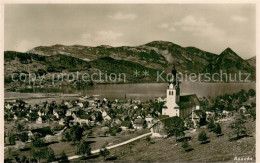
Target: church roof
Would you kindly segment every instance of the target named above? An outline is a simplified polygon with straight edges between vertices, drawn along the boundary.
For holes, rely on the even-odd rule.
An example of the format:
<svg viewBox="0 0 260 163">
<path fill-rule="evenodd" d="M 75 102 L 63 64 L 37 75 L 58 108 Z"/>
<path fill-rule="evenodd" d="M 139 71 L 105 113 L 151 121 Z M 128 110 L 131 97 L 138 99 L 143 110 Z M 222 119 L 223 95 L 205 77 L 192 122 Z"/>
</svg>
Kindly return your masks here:
<svg viewBox="0 0 260 163">
<path fill-rule="evenodd" d="M 180 96 L 180 102 L 178 104 L 180 108 L 180 109 L 184 109 L 189 108 L 193 106 L 197 106 L 199 105 L 199 101 L 197 96 L 196 94 L 192 94 L 190 95 Z"/>
</svg>

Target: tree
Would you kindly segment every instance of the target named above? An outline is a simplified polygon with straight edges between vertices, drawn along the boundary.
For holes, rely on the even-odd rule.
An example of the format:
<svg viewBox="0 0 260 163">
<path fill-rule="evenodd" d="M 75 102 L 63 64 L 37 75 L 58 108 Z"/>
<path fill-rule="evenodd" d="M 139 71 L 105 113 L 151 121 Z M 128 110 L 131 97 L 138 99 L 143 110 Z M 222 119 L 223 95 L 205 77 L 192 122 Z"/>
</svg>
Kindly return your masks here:
<svg viewBox="0 0 260 163">
<path fill-rule="evenodd" d="M 147 122 L 145 120 L 143 124 L 143 129 L 146 129 L 148 126 Z"/>
<path fill-rule="evenodd" d="M 47 155 L 48 149 L 47 147 L 38 148 L 36 147 L 32 147 L 31 149 L 31 153 L 33 157 L 34 158 L 38 160 L 39 163 L 41 159 L 46 159 Z"/>
<path fill-rule="evenodd" d="M 15 134 L 14 136 L 13 134 L 9 136 L 9 144 L 11 145 L 15 145 Z"/>
<path fill-rule="evenodd" d="M 47 162 L 52 162 L 56 160 L 56 159 L 53 149 L 49 147 L 48 149 L 47 156 Z"/>
<path fill-rule="evenodd" d="M 60 162 L 64 163 L 62 162 L 69 162 L 68 158 L 65 152 L 64 151 L 61 153 Z"/>
<path fill-rule="evenodd" d="M 146 141 L 149 143 L 151 143 L 151 137 L 149 135 L 147 138 L 146 136 Z"/>
<path fill-rule="evenodd" d="M 251 106 L 252 108 L 256 107 L 256 103 L 255 102 L 251 102 Z"/>
<path fill-rule="evenodd" d="M 20 132 L 25 128 L 19 123 L 17 126 L 17 130 Z"/>
<path fill-rule="evenodd" d="M 99 154 L 105 159 L 110 153 L 104 145 L 100 150 Z"/>
<path fill-rule="evenodd" d="M 9 118 L 8 114 L 4 114 L 4 120 L 7 121 L 8 121 L 8 116 Z"/>
<path fill-rule="evenodd" d="M 251 109 L 250 111 L 249 109 L 249 113 L 255 122 L 256 119 L 256 110 L 255 109 Z"/>
<path fill-rule="evenodd" d="M 185 140 L 182 145 L 182 146 L 186 153 L 187 152 L 193 150 L 193 149 L 189 143 L 188 140 Z"/>
<path fill-rule="evenodd" d="M 67 131 L 63 133 L 63 140 L 67 141 L 68 142 L 72 140 L 70 134 L 70 133 L 71 132 Z"/>
<path fill-rule="evenodd" d="M 215 127 L 214 119 L 212 118 L 210 118 L 207 126 L 208 129 L 213 130 Z"/>
<path fill-rule="evenodd" d="M 186 128 L 185 129 L 184 122 L 181 118 L 180 118 L 176 116 L 175 117 L 166 119 L 164 121 L 165 127 L 167 132 L 169 136 L 175 136 L 176 138 L 176 142 L 177 140 L 177 138 L 180 137 L 184 136 L 185 134 L 184 132 Z"/>
<path fill-rule="evenodd" d="M 36 139 L 38 140 L 33 140 L 32 145 L 34 147 L 38 147 L 39 148 L 44 146 L 44 141 L 40 139 Z"/>
<path fill-rule="evenodd" d="M 73 142 L 80 141 L 82 138 L 84 129 L 82 127 L 81 128 L 79 124 L 78 124 L 74 126 L 70 129 L 70 136 Z"/>
<path fill-rule="evenodd" d="M 248 92 L 249 96 L 254 97 L 256 93 L 254 89 L 250 89 Z"/>
<path fill-rule="evenodd" d="M 221 134 L 222 134 L 222 130 L 220 124 L 218 122 L 217 124 L 213 131 L 214 131 L 214 134 L 215 132 L 217 136 Z"/>
<path fill-rule="evenodd" d="M 29 162 L 29 160 L 26 156 L 22 156 L 21 160 L 20 158 L 21 162 L 21 163 L 25 163 Z"/>
<path fill-rule="evenodd" d="M 244 125 L 246 121 L 244 119 L 242 116 L 240 116 L 236 118 L 229 126 L 229 128 L 231 128 L 236 136 L 236 138 L 238 138 L 242 135 L 240 134 L 246 134 L 246 129 Z"/>
<path fill-rule="evenodd" d="M 185 149 L 189 147 L 189 145 L 188 141 L 184 141 L 182 145 L 183 148 Z"/>
<path fill-rule="evenodd" d="M 204 131 L 200 132 L 200 133 L 198 137 L 198 140 L 202 142 L 200 143 L 203 143 L 208 140 L 208 137 L 205 131 Z"/>
<path fill-rule="evenodd" d="M 24 142 L 25 142 L 29 140 L 29 137 L 27 133 L 25 132 L 23 132 L 20 136 L 20 140 Z"/>
<path fill-rule="evenodd" d="M 91 154 L 91 148 L 89 144 L 90 143 L 85 142 L 87 141 L 81 140 L 77 147 L 77 151 L 76 154 L 84 155 L 87 156 L 85 155 L 90 156 Z"/>
</svg>

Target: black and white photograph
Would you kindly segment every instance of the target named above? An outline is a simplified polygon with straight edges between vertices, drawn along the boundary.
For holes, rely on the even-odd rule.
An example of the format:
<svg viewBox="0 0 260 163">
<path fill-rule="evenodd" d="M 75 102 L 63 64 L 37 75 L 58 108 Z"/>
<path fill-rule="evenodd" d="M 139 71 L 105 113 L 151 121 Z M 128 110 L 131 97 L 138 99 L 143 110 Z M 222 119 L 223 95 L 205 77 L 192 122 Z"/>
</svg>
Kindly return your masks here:
<svg viewBox="0 0 260 163">
<path fill-rule="evenodd" d="M 181 1 L 169 3 L 119 3 L 121 1 L 97 3 L 67 3 L 34 3 L 30 1 L 23 3 L 2 3 L 3 33 L 2 70 L 1 77 L 3 84 L 1 112 L 3 121 L 1 133 L 3 149 L 3 162 L 10 163 L 119 162 L 256 162 L 256 137 L 257 80 L 256 66 L 257 44 L 257 1 L 248 3 L 181 3 Z"/>
</svg>

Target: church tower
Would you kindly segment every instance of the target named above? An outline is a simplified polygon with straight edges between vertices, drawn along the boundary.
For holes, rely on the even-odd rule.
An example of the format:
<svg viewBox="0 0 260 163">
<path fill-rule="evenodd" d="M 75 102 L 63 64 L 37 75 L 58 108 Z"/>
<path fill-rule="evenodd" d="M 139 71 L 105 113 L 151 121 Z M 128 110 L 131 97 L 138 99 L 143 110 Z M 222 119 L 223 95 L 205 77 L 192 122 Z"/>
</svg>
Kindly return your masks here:
<svg viewBox="0 0 260 163">
<path fill-rule="evenodd" d="M 175 99 L 177 103 L 180 102 L 180 85 L 179 87 L 180 82 L 178 80 L 177 76 L 177 72 L 175 68 L 175 66 L 174 64 L 172 71 L 172 77 L 170 85 L 171 83 L 175 86 L 176 92 L 176 94 Z"/>
<path fill-rule="evenodd" d="M 167 89 L 166 99 L 166 103 L 162 111 L 162 115 L 169 115 L 170 117 L 175 116 L 180 116 L 180 111 L 178 103 L 180 102 L 180 91 L 179 82 L 177 78 L 177 72 L 174 65 L 173 69 L 172 70 L 172 76 Z"/>
</svg>

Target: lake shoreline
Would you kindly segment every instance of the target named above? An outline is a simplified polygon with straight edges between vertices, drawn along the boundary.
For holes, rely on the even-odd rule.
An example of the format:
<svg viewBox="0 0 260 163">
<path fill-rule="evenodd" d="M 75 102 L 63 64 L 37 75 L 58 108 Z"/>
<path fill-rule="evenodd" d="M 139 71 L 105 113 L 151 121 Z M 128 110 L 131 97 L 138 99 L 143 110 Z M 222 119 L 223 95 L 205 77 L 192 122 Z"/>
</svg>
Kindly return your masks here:
<svg viewBox="0 0 260 163">
<path fill-rule="evenodd" d="M 94 85 L 93 87 L 79 90 L 68 88 L 67 87 L 63 88 L 58 92 L 50 92 L 46 88 L 44 92 L 27 92 L 29 93 L 12 92 L 5 90 L 4 94 L 5 100 L 24 98 L 36 99 L 45 98 L 66 97 L 64 96 L 77 97 L 86 95 L 100 95 L 101 98 L 122 99 L 126 97 L 129 99 L 153 100 L 156 97 L 163 97 L 166 95 L 166 91 L 168 83 L 137 83 L 139 84 L 133 83 L 135 84 L 102 84 Z M 208 96 L 215 97 L 215 96 L 227 93 L 234 93 L 239 91 L 242 89 L 248 90 L 249 89 L 256 89 L 256 83 L 213 83 L 191 82 L 182 82 L 180 85 L 181 91 L 181 95 L 196 94 L 200 97 L 204 97 Z M 54 88 L 49 88 L 50 91 Z"/>
</svg>

